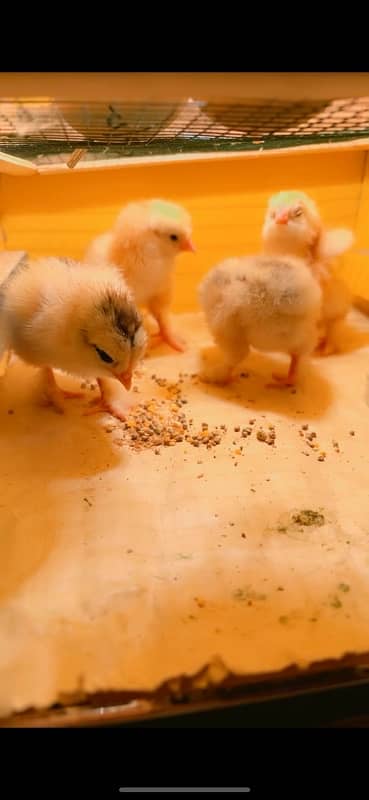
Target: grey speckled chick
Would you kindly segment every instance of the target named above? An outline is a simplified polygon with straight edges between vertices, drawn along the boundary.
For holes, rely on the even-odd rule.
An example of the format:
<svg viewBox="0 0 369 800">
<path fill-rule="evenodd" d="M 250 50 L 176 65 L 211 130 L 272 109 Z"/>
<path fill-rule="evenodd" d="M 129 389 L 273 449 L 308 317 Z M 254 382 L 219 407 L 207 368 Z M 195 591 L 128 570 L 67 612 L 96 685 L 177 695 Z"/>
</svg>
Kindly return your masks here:
<svg viewBox="0 0 369 800">
<path fill-rule="evenodd" d="M 225 356 L 225 369 L 221 382 L 228 382 L 232 377 L 234 368 L 246 357 L 250 346 L 266 351 L 286 353 L 290 356 L 291 363 L 287 376 L 275 376 L 279 383 L 290 385 L 295 382 L 300 358 L 313 352 L 318 336 L 318 321 L 321 304 L 321 290 L 305 261 L 301 259 L 286 257 L 258 256 L 228 259 L 212 269 L 205 277 L 199 288 L 200 301 L 204 310 L 207 322 L 215 340 Z M 203 377 L 211 382 L 212 378 L 204 364 Z"/>
</svg>

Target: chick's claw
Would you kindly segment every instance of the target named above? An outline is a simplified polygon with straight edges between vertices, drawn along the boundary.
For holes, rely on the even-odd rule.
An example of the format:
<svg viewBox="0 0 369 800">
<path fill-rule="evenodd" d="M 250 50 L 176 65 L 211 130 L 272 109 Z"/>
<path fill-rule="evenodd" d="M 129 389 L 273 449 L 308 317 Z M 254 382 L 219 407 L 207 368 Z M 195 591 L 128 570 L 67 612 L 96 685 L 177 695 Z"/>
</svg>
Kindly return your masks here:
<svg viewBox="0 0 369 800">
<path fill-rule="evenodd" d="M 61 389 L 56 383 L 53 371 L 51 368 L 47 367 L 42 370 L 43 390 L 40 403 L 43 407 L 52 407 L 56 413 L 64 414 L 63 399 L 73 399 L 83 397 L 83 392 L 75 392 Z"/>
<path fill-rule="evenodd" d="M 314 355 L 318 357 L 327 357 L 331 355 L 335 355 L 339 352 L 339 348 L 329 341 L 328 337 L 321 340 L 315 350 Z"/>
<path fill-rule="evenodd" d="M 38 400 L 38 405 L 43 408 L 50 408 L 56 413 L 60 415 L 64 414 L 64 409 L 60 399 L 56 396 L 52 396 L 45 394 Z"/>
<path fill-rule="evenodd" d="M 273 381 L 266 384 L 266 388 L 286 388 L 295 386 L 295 381 L 287 375 L 284 376 L 279 374 L 273 373 L 272 375 Z"/>
<path fill-rule="evenodd" d="M 61 390 L 61 392 L 64 398 L 68 400 L 69 399 L 80 399 L 84 397 L 85 396 L 83 392 L 72 391 L 66 390 Z"/>
<path fill-rule="evenodd" d="M 186 348 L 186 344 L 184 340 L 173 332 L 166 330 L 160 332 L 161 338 L 165 343 L 178 352 L 185 352 Z"/>
<path fill-rule="evenodd" d="M 178 352 L 185 352 L 186 348 L 186 342 L 179 336 L 167 328 L 160 328 L 159 333 L 151 334 L 150 339 L 150 348 L 156 347 L 163 343 L 167 344 L 167 345 Z"/>
<path fill-rule="evenodd" d="M 129 405 L 124 406 L 112 402 L 103 397 L 99 397 L 91 401 L 89 408 L 84 411 L 84 416 L 90 416 L 99 413 L 107 413 L 119 420 L 124 422 L 130 409 Z"/>
</svg>

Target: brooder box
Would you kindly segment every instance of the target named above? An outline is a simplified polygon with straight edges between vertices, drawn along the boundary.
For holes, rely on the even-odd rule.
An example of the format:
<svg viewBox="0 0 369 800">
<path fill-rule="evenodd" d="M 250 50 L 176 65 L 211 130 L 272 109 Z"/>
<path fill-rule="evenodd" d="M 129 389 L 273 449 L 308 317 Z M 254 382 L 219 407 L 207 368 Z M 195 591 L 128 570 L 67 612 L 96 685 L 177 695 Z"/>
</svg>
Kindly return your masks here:
<svg viewBox="0 0 369 800">
<path fill-rule="evenodd" d="M 369 646 L 369 509 L 367 437 L 369 413 L 365 392 L 369 361 L 369 325 L 364 315 L 354 312 L 339 356 L 311 362 L 296 393 L 270 393 L 264 387 L 272 359 L 255 353 L 233 390 L 205 388 L 196 379 L 196 350 L 209 337 L 198 311 L 196 289 L 202 275 L 223 257 L 257 251 L 267 197 L 281 188 L 302 188 L 316 200 L 328 225 L 353 227 L 357 244 L 339 266 L 364 311 L 369 303 L 369 97 L 306 102 L 264 101 L 222 101 L 58 103 L 49 100 L 0 102 L 0 200 L 3 259 L 17 258 L 16 252 L 81 257 L 90 239 L 110 226 L 121 206 L 129 200 L 157 196 L 183 203 L 193 217 L 197 256 L 183 255 L 177 267 L 174 309 L 189 346 L 183 357 L 163 350 L 151 355 L 137 384 L 138 391 L 166 401 L 181 372 L 181 390 L 194 425 L 227 428 L 217 449 L 195 448 L 185 442 L 159 452 L 132 452 L 118 426 L 103 418 L 82 418 L 80 405 L 72 404 L 63 418 L 33 408 L 34 371 L 15 362 L 4 381 L 0 401 L 2 499 L 0 506 L 0 707 L 4 724 L 67 724 L 104 717 L 111 721 L 170 708 L 170 697 L 196 696 L 243 687 L 255 697 L 259 687 L 275 687 L 290 674 L 303 685 L 309 676 L 366 663 Z M 277 443 L 272 449 L 254 435 L 242 440 L 242 429 L 249 424 L 256 430 L 275 426 Z M 303 425 L 308 425 L 327 458 L 322 462 L 305 445 Z M 75 707 L 62 717 L 44 713 L 56 704 Z M 151 379 L 152 373 L 164 380 L 164 388 Z"/>
</svg>

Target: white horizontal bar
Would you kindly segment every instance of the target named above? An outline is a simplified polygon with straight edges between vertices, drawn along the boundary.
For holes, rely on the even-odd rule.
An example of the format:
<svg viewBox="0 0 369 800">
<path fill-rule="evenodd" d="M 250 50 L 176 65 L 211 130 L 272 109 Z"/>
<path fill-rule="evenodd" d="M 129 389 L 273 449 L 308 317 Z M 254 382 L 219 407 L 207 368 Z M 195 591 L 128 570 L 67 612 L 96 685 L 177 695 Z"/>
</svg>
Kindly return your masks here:
<svg viewBox="0 0 369 800">
<path fill-rule="evenodd" d="M 0 151 L 0 173 L 16 175 L 23 175 L 38 174 L 38 167 L 32 162 L 28 160 L 9 155 Z"/>
</svg>

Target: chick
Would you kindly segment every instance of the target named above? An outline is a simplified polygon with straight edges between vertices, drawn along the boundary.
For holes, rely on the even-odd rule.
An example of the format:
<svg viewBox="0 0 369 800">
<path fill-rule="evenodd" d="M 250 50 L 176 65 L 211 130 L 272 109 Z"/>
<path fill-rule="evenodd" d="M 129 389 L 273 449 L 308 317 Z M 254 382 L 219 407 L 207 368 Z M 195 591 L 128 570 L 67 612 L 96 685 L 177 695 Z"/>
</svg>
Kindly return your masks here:
<svg viewBox="0 0 369 800">
<path fill-rule="evenodd" d="M 350 230 L 342 229 L 335 229 L 327 231 L 323 231 L 318 248 L 315 267 L 322 289 L 322 313 L 319 321 L 320 339 L 316 352 L 321 355 L 329 355 L 339 351 L 336 338 L 339 325 L 345 318 L 352 307 L 353 297 L 346 283 L 336 275 L 334 269 L 335 259 L 349 249 L 354 244 L 354 235 Z"/>
<path fill-rule="evenodd" d="M 270 198 L 264 221 L 262 232 L 263 246 L 264 253 L 272 256 L 281 255 L 293 255 L 310 261 L 315 256 L 315 252 L 322 229 L 322 223 L 315 203 L 303 192 L 295 191 L 285 191 L 276 194 Z"/>
<path fill-rule="evenodd" d="M 287 376 L 272 375 L 280 384 L 293 385 L 297 378 L 300 359 L 312 352 L 317 340 L 317 324 L 321 302 L 321 289 L 304 260 L 290 257 L 281 258 L 258 255 L 249 257 L 228 259 L 212 269 L 201 283 L 199 289 L 200 302 L 204 310 L 208 325 L 214 338 L 224 355 L 223 383 L 232 380 L 234 368 L 246 357 L 250 346 L 261 350 L 287 353 L 290 357 L 290 364 Z M 214 373 L 204 362 L 202 375 L 206 380 L 214 381 Z M 219 369 L 216 380 L 220 380 Z"/>
<path fill-rule="evenodd" d="M 53 369 L 58 369 L 82 378 L 96 379 L 100 388 L 100 397 L 97 403 L 97 410 L 107 411 L 122 420 L 124 412 L 108 398 L 109 378 L 114 378 L 130 389 L 133 369 L 145 350 L 146 335 L 131 295 L 118 270 L 111 266 L 93 267 L 86 271 L 80 264 L 56 258 L 43 258 L 34 262 L 23 262 L 15 267 L 0 287 L 0 356 L 7 351 L 13 351 L 26 362 L 42 368 L 46 403 L 53 406 L 59 412 L 63 412 L 62 397 L 80 396 L 80 393 L 66 392 L 59 389 L 55 381 Z"/>
<path fill-rule="evenodd" d="M 120 213 L 112 230 L 96 238 L 89 246 L 85 258 L 88 263 L 101 264 L 105 262 L 117 265 L 134 294 L 136 303 L 147 308 L 157 322 L 161 339 L 177 351 L 184 351 L 184 342 L 173 332 L 170 320 L 170 308 L 175 260 L 181 251 L 194 251 L 191 220 L 189 215 L 183 208 L 172 203 L 161 200 L 148 200 L 127 204 Z"/>
<path fill-rule="evenodd" d="M 27 260 L 27 254 L 23 251 L 7 251 L 5 250 L 0 253 L 0 285 L 4 282 L 14 267 L 21 264 L 23 261 Z M 0 378 L 2 378 L 6 375 L 11 359 L 11 351 L 5 351 L 0 358 Z M 4 239 L 4 244 L 6 243 Z"/>
<path fill-rule="evenodd" d="M 322 354 L 328 354 L 336 350 L 335 335 L 338 324 L 344 319 L 350 309 L 352 301 L 351 294 L 347 286 L 334 272 L 334 259 L 345 252 L 352 246 L 354 239 L 353 233 L 346 229 L 325 230 L 318 210 L 312 199 L 302 192 L 295 191 L 277 193 L 269 201 L 262 232 L 264 254 L 272 255 L 291 255 L 306 259 L 322 288 L 322 309 L 319 322 L 320 336 L 318 351 Z"/>
</svg>

